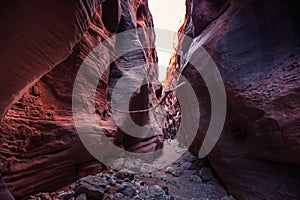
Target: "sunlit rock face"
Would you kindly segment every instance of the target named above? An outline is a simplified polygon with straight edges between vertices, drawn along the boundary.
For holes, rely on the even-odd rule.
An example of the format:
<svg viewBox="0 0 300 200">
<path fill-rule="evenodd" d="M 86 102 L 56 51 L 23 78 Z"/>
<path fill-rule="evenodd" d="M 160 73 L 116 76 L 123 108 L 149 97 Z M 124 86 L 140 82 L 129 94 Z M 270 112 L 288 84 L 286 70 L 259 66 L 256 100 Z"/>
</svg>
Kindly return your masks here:
<svg viewBox="0 0 300 200">
<path fill-rule="evenodd" d="M 2 121 L 0 128 L 0 158 L 1 162 L 0 169 L 9 189 L 15 198 L 26 198 L 28 195 L 42 191 L 53 191 L 70 183 L 83 176 L 99 172 L 103 167 L 84 147 L 76 132 L 72 116 L 72 94 L 73 86 L 78 69 L 86 56 L 98 45 L 107 38 L 123 31 L 153 26 L 151 15 L 146 1 L 107 0 L 103 2 L 94 1 L 51 2 L 50 5 L 39 2 L 29 5 L 25 4 L 1 6 L 1 12 L 8 18 L 3 18 L 1 31 L 5 33 L 5 37 L 0 36 L 6 48 L 1 55 L 1 104 Z M 123 60 L 114 62 L 109 70 L 105 71 L 99 82 L 95 100 L 96 114 L 100 123 L 105 127 L 105 133 L 111 141 L 133 151 L 141 152 L 153 150 L 161 147 L 162 141 L 159 133 L 148 141 L 133 140 L 120 131 L 111 118 L 110 107 L 107 100 L 114 85 L 122 75 L 118 69 L 131 68 L 131 63 L 146 64 L 154 61 L 154 65 L 147 65 L 150 76 L 144 87 L 133 95 L 131 107 L 135 108 L 145 108 L 153 101 L 154 89 L 150 87 L 150 82 L 157 80 L 157 58 L 155 50 L 150 48 L 146 50 L 141 50 Z M 117 41 L 111 41 L 100 57 L 96 55 L 91 58 L 94 62 L 109 60 L 113 52 Z M 154 32 L 149 33 L 142 35 L 135 34 L 136 41 L 154 43 Z M 142 125 L 147 124 L 142 117 L 142 121 L 135 120 Z M 130 92 L 131 85 L 127 85 L 125 89 Z"/>
<path fill-rule="evenodd" d="M 1 14 L 1 42 L 6 49 L 1 51 L 1 66 L 0 73 L 4 75 L 1 79 L 0 90 L 1 94 L 0 117 L 9 109 L 11 104 L 20 98 L 27 89 L 30 86 L 71 54 L 73 48 L 80 39 L 89 26 L 92 17 L 96 7 L 100 4 L 100 0 L 89 0 L 84 2 L 80 1 L 69 2 L 55 1 L 51 3 L 42 3 L 35 1 L 30 3 L 20 2 L 16 5 L 10 2 L 3 3 L 0 10 Z"/>
<path fill-rule="evenodd" d="M 227 98 L 227 115 L 224 129 L 218 143 L 208 157 L 213 167 L 231 194 L 240 199 L 299 199 L 300 176 L 299 172 L 300 148 L 299 126 L 300 118 L 299 112 L 300 106 L 300 69 L 299 65 L 300 41 L 300 25 L 299 16 L 292 1 L 273 1 L 269 0 L 259 1 L 204 1 L 188 0 L 186 19 L 181 31 L 195 40 L 187 45 L 184 37 L 180 37 L 178 52 L 190 56 L 196 52 L 197 47 L 203 46 L 212 57 L 221 73 L 226 88 Z M 168 71 L 167 85 L 172 83 L 178 75 L 178 71 L 182 70 L 182 75 L 189 79 L 195 90 L 200 103 L 201 117 L 200 124 L 197 137 L 189 149 L 197 155 L 208 126 L 211 114 L 210 105 L 210 97 L 203 79 L 189 64 L 185 64 L 184 59 L 178 59 Z M 195 116 L 191 114 L 191 120 Z"/>
</svg>

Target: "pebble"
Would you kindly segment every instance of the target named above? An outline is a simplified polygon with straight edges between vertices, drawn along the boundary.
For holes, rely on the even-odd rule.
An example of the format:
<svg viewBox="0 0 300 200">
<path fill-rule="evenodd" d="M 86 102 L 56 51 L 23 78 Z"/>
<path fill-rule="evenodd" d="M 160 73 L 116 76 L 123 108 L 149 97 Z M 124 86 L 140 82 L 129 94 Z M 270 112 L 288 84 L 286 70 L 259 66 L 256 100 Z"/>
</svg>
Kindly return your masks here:
<svg viewBox="0 0 300 200">
<path fill-rule="evenodd" d="M 169 166 L 169 168 L 168 166 L 165 170 L 166 173 L 173 174 L 171 173 L 175 170 L 174 167 Z"/>
<path fill-rule="evenodd" d="M 115 178 L 122 179 L 126 179 L 126 178 L 130 180 L 133 180 L 134 178 L 134 173 L 126 171 L 120 171 L 118 172 L 117 172 L 115 176 L 117 177 Z"/>
<path fill-rule="evenodd" d="M 98 176 L 87 176 L 77 181 L 75 187 L 74 186 L 74 191 L 75 195 L 80 194 L 84 192 L 89 198 L 100 198 L 100 200 L 103 196 L 105 188 L 107 184 L 105 179 L 97 177 Z"/>
<path fill-rule="evenodd" d="M 202 183 L 202 179 L 198 176 L 196 175 L 191 175 L 189 178 L 189 180 L 195 183 Z"/>
<path fill-rule="evenodd" d="M 115 196 L 117 199 L 121 199 L 125 197 L 122 193 L 117 192 L 115 195 Z"/>
<path fill-rule="evenodd" d="M 175 177 L 179 177 L 184 174 L 183 173 L 183 172 L 184 171 L 178 169 L 174 170 L 171 174 Z"/>
<path fill-rule="evenodd" d="M 231 196 L 225 196 L 220 199 L 222 200 L 235 200 L 235 198 L 234 197 L 230 195 Z"/>
<path fill-rule="evenodd" d="M 57 196 L 57 198 L 62 199 L 69 199 L 73 196 L 73 192 L 61 192 L 63 193 L 59 193 Z"/>
<path fill-rule="evenodd" d="M 182 175 L 183 173 L 183 171 L 179 169 L 175 169 L 174 167 L 170 166 L 165 169 L 165 173 L 167 173 L 171 174 L 175 177 L 178 177 Z"/>
<path fill-rule="evenodd" d="M 106 180 L 108 180 L 112 177 L 110 175 L 106 174 L 103 175 Z"/>
<path fill-rule="evenodd" d="M 81 194 L 77 196 L 76 199 L 77 200 L 87 200 L 87 198 L 86 194 Z"/>
<path fill-rule="evenodd" d="M 108 184 L 112 186 L 115 186 L 116 185 L 116 181 L 114 177 L 110 177 L 108 180 Z"/>
<path fill-rule="evenodd" d="M 204 182 L 207 182 L 211 180 L 214 176 L 212 170 L 209 168 L 204 167 L 200 169 L 199 174 L 201 178 Z"/>
<path fill-rule="evenodd" d="M 135 195 L 136 194 L 136 190 L 134 186 L 131 183 L 127 182 L 123 182 L 122 184 L 118 186 L 118 188 L 117 192 L 119 192 L 125 195 L 125 196 L 129 196 L 130 197 Z"/>
<path fill-rule="evenodd" d="M 149 199 L 162 200 L 167 200 L 167 196 L 165 191 L 158 185 L 154 185 L 150 187 L 146 190 L 146 195 L 147 193 L 146 199 L 147 199 L 151 200 Z"/>
<path fill-rule="evenodd" d="M 138 181 L 137 184 L 138 185 L 142 187 L 145 186 L 145 182 L 143 181 Z"/>
<path fill-rule="evenodd" d="M 105 190 L 104 188 L 104 192 L 108 193 L 109 192 L 111 187 L 109 186 L 111 185 L 106 185 Z"/>
<path fill-rule="evenodd" d="M 227 196 L 225 196 L 220 199 L 221 200 L 232 200 Z"/>
<path fill-rule="evenodd" d="M 135 200 L 143 200 L 140 196 L 136 196 L 132 199 Z"/>
<path fill-rule="evenodd" d="M 188 162 L 183 162 L 180 167 L 182 170 L 192 170 L 192 163 Z"/>
</svg>

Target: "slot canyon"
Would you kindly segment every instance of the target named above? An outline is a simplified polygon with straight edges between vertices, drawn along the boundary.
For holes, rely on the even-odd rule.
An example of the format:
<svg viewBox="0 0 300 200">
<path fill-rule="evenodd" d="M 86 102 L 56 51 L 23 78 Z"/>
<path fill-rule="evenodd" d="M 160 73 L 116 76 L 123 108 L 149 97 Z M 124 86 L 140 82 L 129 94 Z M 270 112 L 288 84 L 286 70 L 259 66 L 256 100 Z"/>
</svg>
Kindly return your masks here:
<svg viewBox="0 0 300 200">
<path fill-rule="evenodd" d="M 4 1 L 0 7 L 0 35 L 2 47 L 0 55 L 0 200 L 24 199 L 37 200 L 61 199 L 68 200 L 127 199 L 167 200 L 194 199 L 248 200 L 265 199 L 300 199 L 300 17 L 296 1 L 290 0 L 185 0 L 185 13 L 181 27 L 177 30 L 175 46 L 163 82 L 159 81 L 160 65 L 155 42 L 159 39 L 156 31 L 149 0 L 63 0 L 41 1 Z M 215 111 L 208 84 L 203 76 L 190 61 L 200 57 L 199 49 L 204 49 L 213 62 L 221 76 L 226 98 L 225 123 L 210 122 Z M 178 141 L 189 143 L 184 152 L 166 166 L 156 164 L 155 159 L 144 160 L 138 156 L 154 154 L 157 159 L 161 157 L 155 153 Z M 119 157 L 110 165 L 95 157 L 83 140 L 90 133 L 90 143 L 95 143 L 101 155 L 110 156 L 111 149 L 103 144 L 108 143 L 123 152 L 131 152 L 136 158 Z M 95 133 L 96 128 L 75 122 L 74 111 L 76 100 L 84 102 L 80 111 L 90 112 L 102 131 Z M 212 149 L 203 157 L 198 156 L 210 125 L 222 127 L 219 137 Z M 84 73 L 97 80 L 93 95 L 84 87 L 92 87 L 93 82 L 77 75 L 85 62 L 90 65 Z M 130 121 L 145 129 L 132 135 Z M 92 134 L 104 136 L 107 140 L 98 142 Z M 188 94 L 187 83 L 193 91 L 197 102 Z M 84 83 L 81 90 L 73 89 L 77 81 Z M 189 137 L 195 124 L 197 129 L 193 138 Z M 115 36 L 128 32 L 124 40 Z M 106 40 L 106 45 L 101 46 L 100 53 L 93 53 Z M 146 130 L 152 133 L 149 137 L 139 137 L 139 134 L 147 136 Z M 85 115 L 78 116 L 81 120 L 88 119 Z M 192 112 L 183 113 L 187 106 Z M 91 108 L 86 101 L 94 101 Z M 100 67 L 101 75 L 94 71 Z M 146 168 L 152 164 L 156 169 Z M 179 128 L 183 134 L 177 136 Z M 217 113 L 223 109 L 217 106 Z M 182 106 L 179 97 L 184 99 Z M 204 59 L 200 63 L 210 62 Z M 125 79 L 125 84 L 119 83 Z"/>
</svg>

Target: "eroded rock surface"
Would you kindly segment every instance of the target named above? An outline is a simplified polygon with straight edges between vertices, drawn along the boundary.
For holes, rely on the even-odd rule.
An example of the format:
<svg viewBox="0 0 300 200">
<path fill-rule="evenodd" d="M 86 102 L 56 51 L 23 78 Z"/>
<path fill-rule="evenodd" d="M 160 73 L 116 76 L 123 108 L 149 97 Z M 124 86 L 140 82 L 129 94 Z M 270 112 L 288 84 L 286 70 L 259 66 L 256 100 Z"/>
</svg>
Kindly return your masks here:
<svg viewBox="0 0 300 200">
<path fill-rule="evenodd" d="M 100 0 L 89 0 L 84 2 L 77 0 L 73 2 L 64 2 L 55 0 L 51 3 L 41 3 L 38 1 L 34 1 L 29 4 L 25 2 L 18 2 L 18 4 L 11 2 L 3 3 L 0 10 L 1 16 L 1 44 L 5 45 L 5 50 L 1 51 L 1 69 L 0 73 L 2 74 L 0 85 L 1 98 L 0 113 L 1 119 L 10 106 L 16 101 L 22 96 L 24 92 L 44 75 L 69 56 L 72 52 L 73 47 L 77 44 L 90 25 L 91 18 L 94 14 L 96 7 L 100 5 Z"/>
<path fill-rule="evenodd" d="M 216 1 L 204 1 L 188 0 L 186 20 L 180 31 L 195 39 L 190 43 L 186 43 L 185 37 L 181 35 L 178 49 L 178 53 L 191 57 L 196 56 L 197 48 L 203 46 L 213 59 L 221 73 L 226 89 L 228 104 L 225 126 L 220 139 L 214 149 L 209 155 L 209 159 L 214 169 L 225 185 L 230 193 L 241 199 L 298 199 L 300 195 L 298 189 L 300 185 L 299 161 L 300 151 L 299 124 L 300 92 L 299 88 L 300 78 L 300 63 L 299 16 L 292 1 Z M 197 137 L 189 149 L 198 155 L 211 115 L 209 93 L 203 79 L 190 64 L 178 57 L 168 73 L 169 86 L 179 76 L 178 71 L 190 81 L 196 92 L 200 104 L 201 115 L 200 126 Z M 195 118 L 192 113 L 190 119 Z M 184 95 L 184 90 L 179 92 Z"/>
<path fill-rule="evenodd" d="M 33 193 L 40 191 L 53 191 L 84 176 L 96 173 L 103 169 L 103 165 L 94 159 L 84 147 L 76 132 L 72 116 L 72 91 L 77 72 L 81 64 L 86 57 L 96 46 L 109 37 L 123 31 L 153 26 L 151 15 L 146 1 L 109 0 L 102 3 L 98 1 L 90 1 L 66 3 L 58 2 L 51 2 L 51 4 L 38 3 L 29 6 L 24 3 L 18 5 L 8 4 L 4 13 L 7 17 L 5 23 L 9 24 L 4 31 L 8 39 L 2 43 L 8 47 L 1 56 L 1 65 L 5 66 L 0 73 L 8 79 L 1 79 L 1 114 L 13 103 L 2 120 L 0 128 L 0 149 L 1 171 L 9 189 L 16 198 L 24 198 Z M 148 93 L 154 95 L 154 90 L 150 86 L 150 81 L 155 80 L 157 76 L 157 58 L 155 49 L 141 50 L 113 63 L 110 70 L 106 70 L 100 79 L 96 93 L 95 106 L 96 115 L 110 141 L 133 151 L 144 151 L 155 150 L 161 146 L 161 136 L 155 134 L 150 140 L 134 141 L 126 139 L 118 129 L 111 117 L 108 95 L 113 86 L 112 82 L 117 80 L 123 75 L 118 71 L 114 73 L 113 69 L 123 69 L 133 67 L 132 63 L 144 65 L 154 61 L 154 65 L 148 65 L 149 80 L 142 90 L 133 95 L 136 100 L 131 104 L 138 108 L 147 107 L 152 100 L 148 100 Z M 108 46 L 102 50 L 103 55 L 92 55 L 90 59 L 97 64 L 99 60 L 104 62 L 110 59 L 114 52 L 116 41 L 110 41 Z M 134 35 L 135 41 L 128 42 L 142 42 L 154 43 L 154 32 L 148 33 Z M 128 93 L 134 85 L 126 85 Z M 142 66 L 136 65 L 139 70 L 143 71 Z M 144 78 L 137 75 L 131 78 Z M 146 121 L 141 120 L 140 124 L 144 125 Z M 82 80 L 86 84 L 90 84 L 86 80 Z M 112 75 L 116 75 L 114 81 Z M 21 19 L 23 15 L 27 17 Z M 20 99 L 15 103 L 15 99 Z"/>
</svg>

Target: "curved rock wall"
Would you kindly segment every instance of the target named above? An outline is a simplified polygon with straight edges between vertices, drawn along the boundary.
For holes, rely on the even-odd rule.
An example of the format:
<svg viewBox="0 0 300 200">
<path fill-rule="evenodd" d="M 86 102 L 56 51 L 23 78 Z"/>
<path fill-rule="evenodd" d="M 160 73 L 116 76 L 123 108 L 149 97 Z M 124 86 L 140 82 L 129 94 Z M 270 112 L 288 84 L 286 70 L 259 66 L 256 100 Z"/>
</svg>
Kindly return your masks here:
<svg viewBox="0 0 300 200">
<path fill-rule="evenodd" d="M 72 89 L 77 72 L 83 60 L 91 51 L 95 47 L 110 36 L 125 30 L 135 29 L 139 27 L 149 27 L 153 26 L 151 15 L 146 1 L 107 0 L 102 3 L 94 1 L 75 2 L 69 3 L 53 2 L 49 5 L 38 3 L 31 5 L 7 5 L 7 9 L 2 12 L 8 14 L 5 23 L 10 24 L 3 32 L 7 35 L 11 34 L 16 35 L 16 41 L 11 45 L 13 39 L 4 42 L 10 49 L 0 56 L 2 65 L 8 68 L 1 68 L 1 74 L 8 79 L 1 79 L 1 97 L 1 113 L 8 107 L 9 108 L 1 123 L 0 130 L 0 158 L 1 162 L 0 169 L 9 188 L 15 198 L 26 198 L 28 195 L 42 191 L 52 191 L 68 184 L 83 176 L 98 172 L 104 167 L 93 158 L 83 146 L 76 132 L 72 116 Z M 157 57 L 154 49 L 140 51 L 132 57 L 127 57 L 127 61 L 113 63 L 111 70 L 107 70 L 100 80 L 96 94 L 96 112 L 100 122 L 105 128 L 107 137 L 112 141 L 133 150 L 154 149 L 151 142 L 156 141 L 154 151 L 161 142 L 158 136 L 153 138 L 150 143 L 146 141 L 137 147 L 132 148 L 138 141 L 128 144 L 126 139 L 119 140 L 121 134 L 111 117 L 110 109 L 107 98 L 113 86 L 112 82 L 117 82 L 122 74 L 114 74 L 118 76 L 113 80 L 113 69 L 118 69 L 130 67 L 130 63 L 138 63 L 157 62 Z M 137 103 L 143 106 L 149 106 L 148 93 L 155 95 L 148 82 L 142 94 L 137 93 Z M 92 59 L 96 61 L 100 59 L 109 59 L 116 44 L 112 41 L 102 57 L 95 55 Z M 155 38 L 154 33 L 143 35 L 136 35 L 136 39 L 153 43 Z M 149 71 L 152 72 L 151 81 L 157 79 L 157 64 L 149 65 Z M 22 16 L 26 16 L 23 21 L 16 16 Z M 14 17 L 11 12 L 20 13 Z M 18 101 L 9 107 L 20 96 Z"/>
<path fill-rule="evenodd" d="M 6 47 L 0 54 L 1 66 L 0 73 L 4 75 L 0 81 L 0 91 L 1 95 L 0 100 L 0 117 L 2 118 L 4 113 L 9 109 L 11 104 L 20 98 L 24 92 L 45 74 L 53 68 L 59 63 L 66 59 L 71 53 L 73 48 L 80 39 L 82 35 L 87 29 L 96 7 L 100 4 L 100 0 L 74 1 L 55 1 L 50 3 L 34 1 L 29 4 L 25 2 L 18 2 L 17 4 L 10 2 L 3 3 L 0 9 L 1 17 L 0 28 L 1 26 L 1 44 Z"/>
<path fill-rule="evenodd" d="M 109 82 L 110 87 L 109 96 L 110 96 L 119 78 L 124 75 L 125 85 L 127 86 L 122 86 L 120 93 L 113 100 L 118 102 L 118 109 L 124 111 L 128 111 L 128 99 L 124 98 L 127 94 L 134 94 L 130 99 L 129 110 L 143 110 L 149 108 L 149 105 L 153 105 L 157 103 L 157 99 L 155 97 L 155 85 L 158 81 L 157 77 L 158 73 L 157 56 L 156 51 L 154 48 L 155 36 L 154 30 L 143 31 L 142 29 L 148 27 L 153 27 L 152 17 L 149 11 L 148 4 L 145 0 L 141 1 L 135 0 L 137 1 L 121 1 L 121 7 L 125 12 L 122 13 L 119 28 L 119 32 L 127 31 L 133 29 L 140 29 L 136 32 L 130 32 L 128 37 L 132 39 L 116 40 L 119 53 L 124 51 L 125 53 L 112 64 Z M 154 151 L 162 146 L 163 138 L 159 125 L 152 124 L 151 127 L 147 125 L 154 117 L 152 113 L 144 112 L 139 113 L 133 113 L 129 115 L 125 113 L 118 113 L 116 117 L 117 123 L 119 125 L 117 143 L 123 144 L 126 150 L 137 152 L 145 152 Z M 122 131 L 123 130 L 130 129 L 132 125 L 128 122 L 132 119 L 138 126 L 147 126 L 149 131 L 152 136 L 147 139 L 132 136 Z M 127 52 L 128 47 L 136 44 L 139 49 L 132 52 Z M 136 15 L 132 15 L 131 13 L 136 13 Z M 143 87 L 139 88 L 142 83 Z M 145 46 L 150 48 L 144 48 Z M 155 127 L 154 129 L 150 128 Z"/>
<path fill-rule="evenodd" d="M 300 53 L 300 19 L 293 1 L 273 1 L 269 0 L 245 1 L 234 0 L 230 1 L 222 0 L 205 1 L 187 0 L 187 7 L 186 22 L 183 27 L 184 33 L 194 39 L 191 44 L 184 44 L 185 38 L 181 37 L 178 52 L 190 56 L 196 56 L 197 47 L 203 46 L 212 57 L 221 73 L 226 89 L 228 103 L 226 123 L 219 141 L 208 157 L 213 167 L 231 194 L 240 199 L 298 199 L 300 195 L 299 191 L 300 183 L 299 165 L 300 151 L 299 123 L 300 119 L 299 111 L 300 105 L 300 61 L 299 57 Z M 200 103 L 201 116 L 200 127 L 196 138 L 190 148 L 191 152 L 198 153 L 200 147 L 209 123 L 210 115 L 210 99 L 206 85 L 200 75 L 196 73 L 192 66 L 188 64 L 183 60 L 178 59 L 169 71 L 167 80 L 172 81 L 176 75 L 176 68 L 182 70 L 181 74 L 189 80 L 197 92 L 197 96 Z"/>
</svg>

